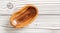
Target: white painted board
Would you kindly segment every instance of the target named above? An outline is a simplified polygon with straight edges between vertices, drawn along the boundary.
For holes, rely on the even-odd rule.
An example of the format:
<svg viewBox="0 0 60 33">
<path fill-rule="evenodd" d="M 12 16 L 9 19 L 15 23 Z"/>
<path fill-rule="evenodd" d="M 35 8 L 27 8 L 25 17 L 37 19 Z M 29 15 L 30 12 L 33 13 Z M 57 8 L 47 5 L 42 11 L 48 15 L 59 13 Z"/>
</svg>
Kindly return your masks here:
<svg viewBox="0 0 60 33">
<path fill-rule="evenodd" d="M 0 0 L 0 33 L 60 33 L 60 0 Z M 38 17 L 32 22 L 34 23 L 32 23 L 28 26 L 24 27 L 26 28 L 21 29 L 17 29 L 11 28 L 13 27 L 9 24 L 9 20 L 12 13 L 15 12 L 19 9 L 20 9 L 25 5 L 27 4 L 34 4 L 38 9 Z M 13 8 L 12 9 L 8 9 L 7 6 L 7 5 L 10 1 L 13 5 Z"/>
</svg>

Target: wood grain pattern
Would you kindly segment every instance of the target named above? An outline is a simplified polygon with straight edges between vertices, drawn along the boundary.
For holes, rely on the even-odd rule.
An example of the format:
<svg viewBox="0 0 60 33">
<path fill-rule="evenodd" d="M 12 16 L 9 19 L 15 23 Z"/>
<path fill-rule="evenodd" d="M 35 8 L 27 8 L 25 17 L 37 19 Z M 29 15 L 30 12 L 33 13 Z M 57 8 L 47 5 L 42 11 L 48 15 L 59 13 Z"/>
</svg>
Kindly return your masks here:
<svg viewBox="0 0 60 33">
<path fill-rule="evenodd" d="M 9 0 L 0 0 L 0 33 L 60 33 L 60 0 L 31 0 L 33 1 L 29 0 L 20 0 L 22 1 L 16 0 L 18 1 L 14 0 L 10 0 L 11 3 L 12 2 L 14 5 L 13 9 L 8 9 L 6 6 L 6 5 L 9 1 Z M 37 6 L 39 13 L 38 18 L 31 24 L 25 28 L 21 29 L 15 29 L 11 28 L 11 26 L 9 24 L 9 19 L 12 13 L 15 12 L 17 11 L 15 10 L 17 10 L 24 6 L 26 4 L 35 4 L 33 5 Z M 52 28 L 54 29 L 47 29 L 48 28 Z M 43 30 L 43 28 L 44 28 L 44 29 Z M 59 29 L 56 29 L 57 28 Z M 47 27 L 47 28 L 46 28 L 46 27 Z"/>
<path fill-rule="evenodd" d="M 60 2 L 56 1 L 50 1 L 46 0 L 45 2 L 43 1 L 11 1 L 13 5 L 13 9 L 8 9 L 6 5 L 8 2 L 8 1 L 1 2 L 1 0 L 0 3 L 1 3 L 0 6 L 0 14 L 12 14 L 12 13 L 17 11 L 17 10 L 22 8 L 20 7 L 22 7 L 26 4 L 33 4 L 38 8 L 39 14 L 60 14 Z"/>
</svg>

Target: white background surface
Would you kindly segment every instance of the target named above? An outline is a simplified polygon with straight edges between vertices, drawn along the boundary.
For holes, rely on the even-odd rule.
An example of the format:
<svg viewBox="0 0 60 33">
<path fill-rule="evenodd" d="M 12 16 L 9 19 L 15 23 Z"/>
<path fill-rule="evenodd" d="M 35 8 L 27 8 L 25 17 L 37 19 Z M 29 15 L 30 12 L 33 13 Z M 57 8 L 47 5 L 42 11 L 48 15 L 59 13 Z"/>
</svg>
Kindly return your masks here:
<svg viewBox="0 0 60 33">
<path fill-rule="evenodd" d="M 60 0 L 0 0 L 0 33 L 60 33 Z M 25 5 L 28 4 L 34 4 L 38 9 L 38 16 L 36 20 L 33 20 L 35 21 L 28 26 L 22 29 L 17 29 L 11 28 L 11 26 L 9 24 L 9 19 L 12 13 L 15 12 L 17 11 L 15 10 L 17 10 L 24 6 Z M 14 6 L 13 9 L 9 9 L 8 10 L 7 5 L 10 1 L 13 5 Z"/>
</svg>

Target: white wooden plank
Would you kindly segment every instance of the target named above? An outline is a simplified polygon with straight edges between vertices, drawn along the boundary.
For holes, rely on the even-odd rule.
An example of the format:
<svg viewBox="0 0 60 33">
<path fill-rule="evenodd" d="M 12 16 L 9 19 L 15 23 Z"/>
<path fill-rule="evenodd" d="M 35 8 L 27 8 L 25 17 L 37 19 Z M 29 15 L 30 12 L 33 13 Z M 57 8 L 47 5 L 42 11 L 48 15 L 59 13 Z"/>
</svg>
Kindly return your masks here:
<svg viewBox="0 0 60 33">
<path fill-rule="evenodd" d="M 39 0 L 42 1 L 60 1 L 60 0 Z"/>
<path fill-rule="evenodd" d="M 40 29 L 38 28 L 42 28 L 46 27 L 44 28 L 48 27 L 46 28 L 56 29 L 60 29 L 60 15 L 39 15 L 36 20 L 32 21 L 34 22 L 32 23 L 28 26 L 25 27 L 28 28 L 33 28 L 36 29 L 34 28 Z M 10 28 L 8 27 L 12 28 L 11 27 L 9 23 L 9 18 L 11 17 L 7 16 L 0 16 L 0 25 L 3 27 L 7 27 Z"/>
<path fill-rule="evenodd" d="M 33 33 L 37 33 L 38 32 L 38 33 L 51 33 L 52 32 L 52 33 L 58 32 L 59 33 L 60 31 L 58 30 L 58 31 L 52 31 L 52 30 L 44 30 L 44 29 L 38 29 L 37 27 L 39 27 L 40 28 L 42 24 L 43 25 L 43 27 L 48 27 L 48 26 L 44 26 L 49 23 L 49 21 L 51 21 L 51 18 L 53 20 L 53 24 L 54 24 L 54 21 L 55 23 L 57 22 L 57 26 L 59 22 L 58 22 L 57 21 L 55 22 L 56 18 L 59 21 L 58 19 L 60 18 L 60 16 L 49 16 L 48 14 L 46 17 L 45 15 L 41 15 L 40 17 L 37 18 L 37 20 L 35 20 L 35 22 L 32 23 L 31 25 L 28 26 L 28 27 L 24 28 L 21 30 L 21 29 L 8 28 L 10 27 L 8 24 L 9 24 L 8 18 L 9 19 L 9 16 L 0 16 L 2 18 L 0 19 L 0 27 L 1 29 L 0 29 L 1 31 L 0 31 L 1 33 L 8 33 L 9 31 L 10 33 L 32 33 L 33 32 Z M 43 25 L 44 22 L 46 22 L 45 25 Z M 51 27 L 51 26 L 55 28 L 56 26 L 54 27 L 54 26 L 52 26 L 52 25 L 50 26 Z M 40 19 L 40 22 L 38 22 L 39 21 L 38 18 Z M 39 23 L 43 21 L 43 23 Z M 35 24 L 37 24 L 37 26 Z M 42 18 L 42 21 L 41 21 Z M 47 20 L 49 20 L 47 21 Z M 41 19 L 40 19 L 41 18 Z M 45 21 L 46 20 L 46 21 Z M 37 22 L 37 23 L 36 22 Z M 48 23 L 47 22 L 48 22 Z"/>
<path fill-rule="evenodd" d="M 27 1 L 12 1 L 10 2 L 14 5 L 13 9 L 8 9 L 7 7 L 7 3 L 10 1 L 2 1 L 4 2 L 0 1 L 1 5 L 0 3 L 0 14 L 11 14 L 19 9 L 21 9 L 21 7 L 22 7 L 26 4 L 34 4 L 38 9 L 38 13 L 41 14 L 60 14 L 60 2 L 46 2 L 34 1 L 29 1 L 31 2 Z"/>
<path fill-rule="evenodd" d="M 0 33 L 60 33 L 60 29 L 59 31 L 60 27 L 60 0 L 31 0 L 33 1 L 29 0 L 20 0 L 22 1 L 14 0 L 0 0 L 0 4 L 1 2 L 0 7 Z M 28 26 L 24 27 L 26 28 L 21 29 L 17 29 L 11 28 L 13 27 L 9 24 L 10 20 L 9 22 L 10 17 L 9 14 L 10 16 L 13 12 L 17 12 L 15 11 L 17 10 L 24 6 L 26 4 L 34 4 L 38 9 L 38 14 L 41 14 L 39 15 L 38 15 L 37 19 L 32 22 L 34 23 L 32 23 Z M 13 9 L 8 9 L 7 6 L 6 6 L 9 1 L 14 5 Z M 5 15 L 2 15 L 3 14 Z"/>
<path fill-rule="evenodd" d="M 51 33 L 51 30 L 39 29 L 14 29 L 8 28 L 0 27 L 0 33 L 38 33 L 36 32 L 41 33 Z"/>
</svg>

